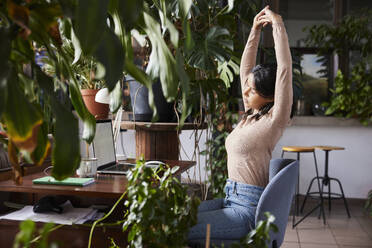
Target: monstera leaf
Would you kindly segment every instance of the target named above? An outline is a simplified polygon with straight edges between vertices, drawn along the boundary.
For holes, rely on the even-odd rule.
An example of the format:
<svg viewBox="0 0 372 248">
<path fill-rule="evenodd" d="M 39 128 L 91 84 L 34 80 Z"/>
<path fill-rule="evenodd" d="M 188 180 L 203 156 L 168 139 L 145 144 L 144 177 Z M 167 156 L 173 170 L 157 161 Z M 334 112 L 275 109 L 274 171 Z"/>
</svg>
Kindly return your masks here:
<svg viewBox="0 0 372 248">
<path fill-rule="evenodd" d="M 227 88 L 229 88 L 234 79 L 234 75 L 239 75 L 240 71 L 239 64 L 240 64 L 240 60 L 234 56 L 233 55 L 229 61 L 222 62 L 224 63 L 219 62 L 217 70 L 220 75 L 220 78 L 224 81 Z"/>
<path fill-rule="evenodd" d="M 195 46 L 191 51 L 188 59 L 189 59 L 188 63 L 192 66 L 204 70 L 212 70 L 216 69 L 216 62 L 217 60 L 221 62 L 229 61 L 230 57 L 230 52 L 227 50 L 233 50 L 233 41 L 229 37 L 229 30 L 225 29 L 218 26 L 212 26 L 204 36 L 195 38 Z"/>
</svg>

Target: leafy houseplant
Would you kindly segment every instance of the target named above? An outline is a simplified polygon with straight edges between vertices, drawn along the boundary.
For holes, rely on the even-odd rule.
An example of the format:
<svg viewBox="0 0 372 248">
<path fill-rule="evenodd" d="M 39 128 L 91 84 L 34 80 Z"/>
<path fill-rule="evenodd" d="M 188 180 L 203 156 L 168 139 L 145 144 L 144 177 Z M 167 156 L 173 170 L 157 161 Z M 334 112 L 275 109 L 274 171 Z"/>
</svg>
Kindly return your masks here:
<svg viewBox="0 0 372 248">
<path fill-rule="evenodd" d="M 128 230 L 128 241 L 131 247 L 181 247 L 187 244 L 187 236 L 189 228 L 196 223 L 197 207 L 200 201 L 196 198 L 191 198 L 187 195 L 186 188 L 172 175 L 177 171 L 178 167 L 168 169 L 161 165 L 158 169 L 154 169 L 146 167 L 143 162 L 139 162 L 134 170 L 128 175 L 128 186 L 127 199 L 125 204 L 128 208 L 128 212 L 123 227 L 124 231 Z"/>
<path fill-rule="evenodd" d="M 225 142 L 227 137 L 233 129 L 233 125 L 238 122 L 238 114 L 231 110 L 232 106 L 230 106 L 234 103 L 233 99 L 229 99 L 224 104 L 222 103 L 217 105 L 217 114 L 212 117 L 212 119 L 214 130 L 212 134 L 213 138 L 207 140 L 207 145 L 208 149 L 203 152 L 204 155 L 208 155 L 209 160 L 208 161 L 209 165 L 208 168 L 210 171 L 209 182 L 212 184 L 210 189 L 213 195 L 213 197 L 220 198 L 225 196 L 223 189 L 226 183 L 228 177 L 227 170 L 227 154 L 225 146 Z"/>
<path fill-rule="evenodd" d="M 242 238 L 239 243 L 235 243 L 230 247 L 235 248 L 267 248 L 269 243 L 270 243 L 270 239 L 269 232 L 278 232 L 278 228 L 277 227 L 274 223 L 275 219 L 275 217 L 268 212 L 265 212 L 266 220 L 262 221 L 263 220 L 259 221 L 256 228 L 249 232 L 250 233 L 243 238 Z"/>
<path fill-rule="evenodd" d="M 84 102 L 90 113 L 97 119 L 108 119 L 109 106 L 108 103 L 95 102 L 95 96 L 99 90 L 105 87 L 105 83 L 104 79 L 105 73 L 105 67 L 92 56 L 84 55 L 81 51 L 77 51 L 73 44 L 73 40 L 77 38 L 71 33 L 71 40 L 66 37 L 65 33 L 67 32 L 66 27 L 70 24 L 65 20 L 61 20 L 60 23 L 61 36 L 62 44 L 60 49 L 64 51 L 67 62 L 71 65 L 71 69 L 75 76 Z M 42 67 L 43 71 L 52 76 L 56 75 L 57 66 L 53 60 L 46 58 Z"/>
<path fill-rule="evenodd" d="M 314 46 L 319 48 L 318 55 L 324 56 L 332 52 L 336 53 L 341 56 L 348 57 L 350 52 L 358 52 L 360 59 L 352 66 L 351 73 L 347 73 L 339 71 L 335 79 L 335 88 L 331 90 L 332 94 L 330 102 L 323 104 L 328 108 L 325 114 L 359 119 L 362 124 L 366 125 L 372 121 L 372 99 L 371 95 L 372 91 L 372 72 L 371 68 L 372 62 L 372 49 L 371 45 L 372 39 L 372 31 L 371 27 L 372 21 L 372 10 L 368 9 L 364 9 L 350 15 L 345 16 L 339 24 L 335 26 L 327 25 L 317 25 L 307 28 L 308 34 L 306 40 L 307 46 Z"/>
</svg>

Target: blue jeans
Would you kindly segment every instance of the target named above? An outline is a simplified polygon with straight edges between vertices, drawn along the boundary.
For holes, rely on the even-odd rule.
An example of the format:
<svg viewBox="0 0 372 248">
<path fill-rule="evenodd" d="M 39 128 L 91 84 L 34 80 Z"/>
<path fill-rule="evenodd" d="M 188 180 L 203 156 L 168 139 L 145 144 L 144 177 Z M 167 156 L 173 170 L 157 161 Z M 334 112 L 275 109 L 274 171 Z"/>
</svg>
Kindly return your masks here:
<svg viewBox="0 0 372 248">
<path fill-rule="evenodd" d="M 250 230 L 255 227 L 255 216 L 257 204 L 264 189 L 263 187 L 255 186 L 237 182 L 228 179 L 224 189 L 226 197 L 223 200 L 222 198 L 204 201 L 199 205 L 198 212 L 198 223 L 190 229 L 188 236 L 188 241 L 205 240 L 206 234 L 207 224 L 210 224 L 210 240 L 237 240 L 248 234 Z"/>
</svg>

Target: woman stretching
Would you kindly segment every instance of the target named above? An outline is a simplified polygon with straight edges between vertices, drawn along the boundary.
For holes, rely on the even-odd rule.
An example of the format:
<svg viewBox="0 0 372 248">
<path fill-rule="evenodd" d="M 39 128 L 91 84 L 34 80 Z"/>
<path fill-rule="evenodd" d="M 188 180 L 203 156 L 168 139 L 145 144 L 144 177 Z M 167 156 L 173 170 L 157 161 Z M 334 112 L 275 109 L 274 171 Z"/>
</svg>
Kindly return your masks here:
<svg viewBox="0 0 372 248">
<path fill-rule="evenodd" d="M 210 238 L 220 240 L 234 240 L 239 239 L 248 234 L 251 229 L 255 227 L 255 218 L 256 206 L 265 187 L 268 183 L 269 173 L 269 163 L 271 159 L 273 149 L 281 136 L 290 119 L 293 92 L 292 85 L 292 61 L 286 31 L 281 17 L 270 10 L 267 6 L 255 16 L 253 24 L 242 58 L 240 69 L 240 75 L 245 112 L 244 117 L 237 126 L 229 135 L 226 140 L 228 175 L 227 183 L 224 189 L 226 195 L 225 199 L 217 199 L 201 202 L 198 211 L 198 223 L 190 229 L 188 238 L 190 242 L 202 242 L 206 237 L 206 225 L 211 224 Z M 255 63 L 261 28 L 268 24 L 272 24 L 277 65 L 255 65 Z"/>
</svg>

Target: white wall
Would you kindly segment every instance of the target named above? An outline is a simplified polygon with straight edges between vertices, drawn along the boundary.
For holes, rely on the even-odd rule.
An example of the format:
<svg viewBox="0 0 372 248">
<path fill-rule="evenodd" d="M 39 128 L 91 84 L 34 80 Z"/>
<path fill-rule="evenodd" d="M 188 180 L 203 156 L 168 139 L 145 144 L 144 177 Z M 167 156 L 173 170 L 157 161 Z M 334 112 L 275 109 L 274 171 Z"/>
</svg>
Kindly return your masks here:
<svg viewBox="0 0 372 248">
<path fill-rule="evenodd" d="M 346 196 L 350 198 L 366 198 L 368 191 L 372 189 L 372 127 L 354 127 L 356 126 L 344 127 L 316 126 L 293 126 L 287 128 L 274 150 L 273 154 L 273 158 L 279 158 L 281 155 L 281 147 L 292 145 L 304 146 L 319 145 L 332 145 L 345 147 L 345 150 L 337 151 L 331 151 L 329 154 L 329 176 L 337 178 L 341 181 Z M 305 194 L 311 179 L 315 174 L 314 160 L 312 154 L 304 154 L 301 156 L 300 169 L 300 193 Z M 318 150 L 316 152 L 318 166 L 322 176 L 324 172 L 324 166 L 325 152 Z M 296 158 L 296 153 L 286 153 L 285 157 L 290 158 Z M 332 183 L 331 188 L 333 192 L 338 192 L 338 185 Z"/>
</svg>

